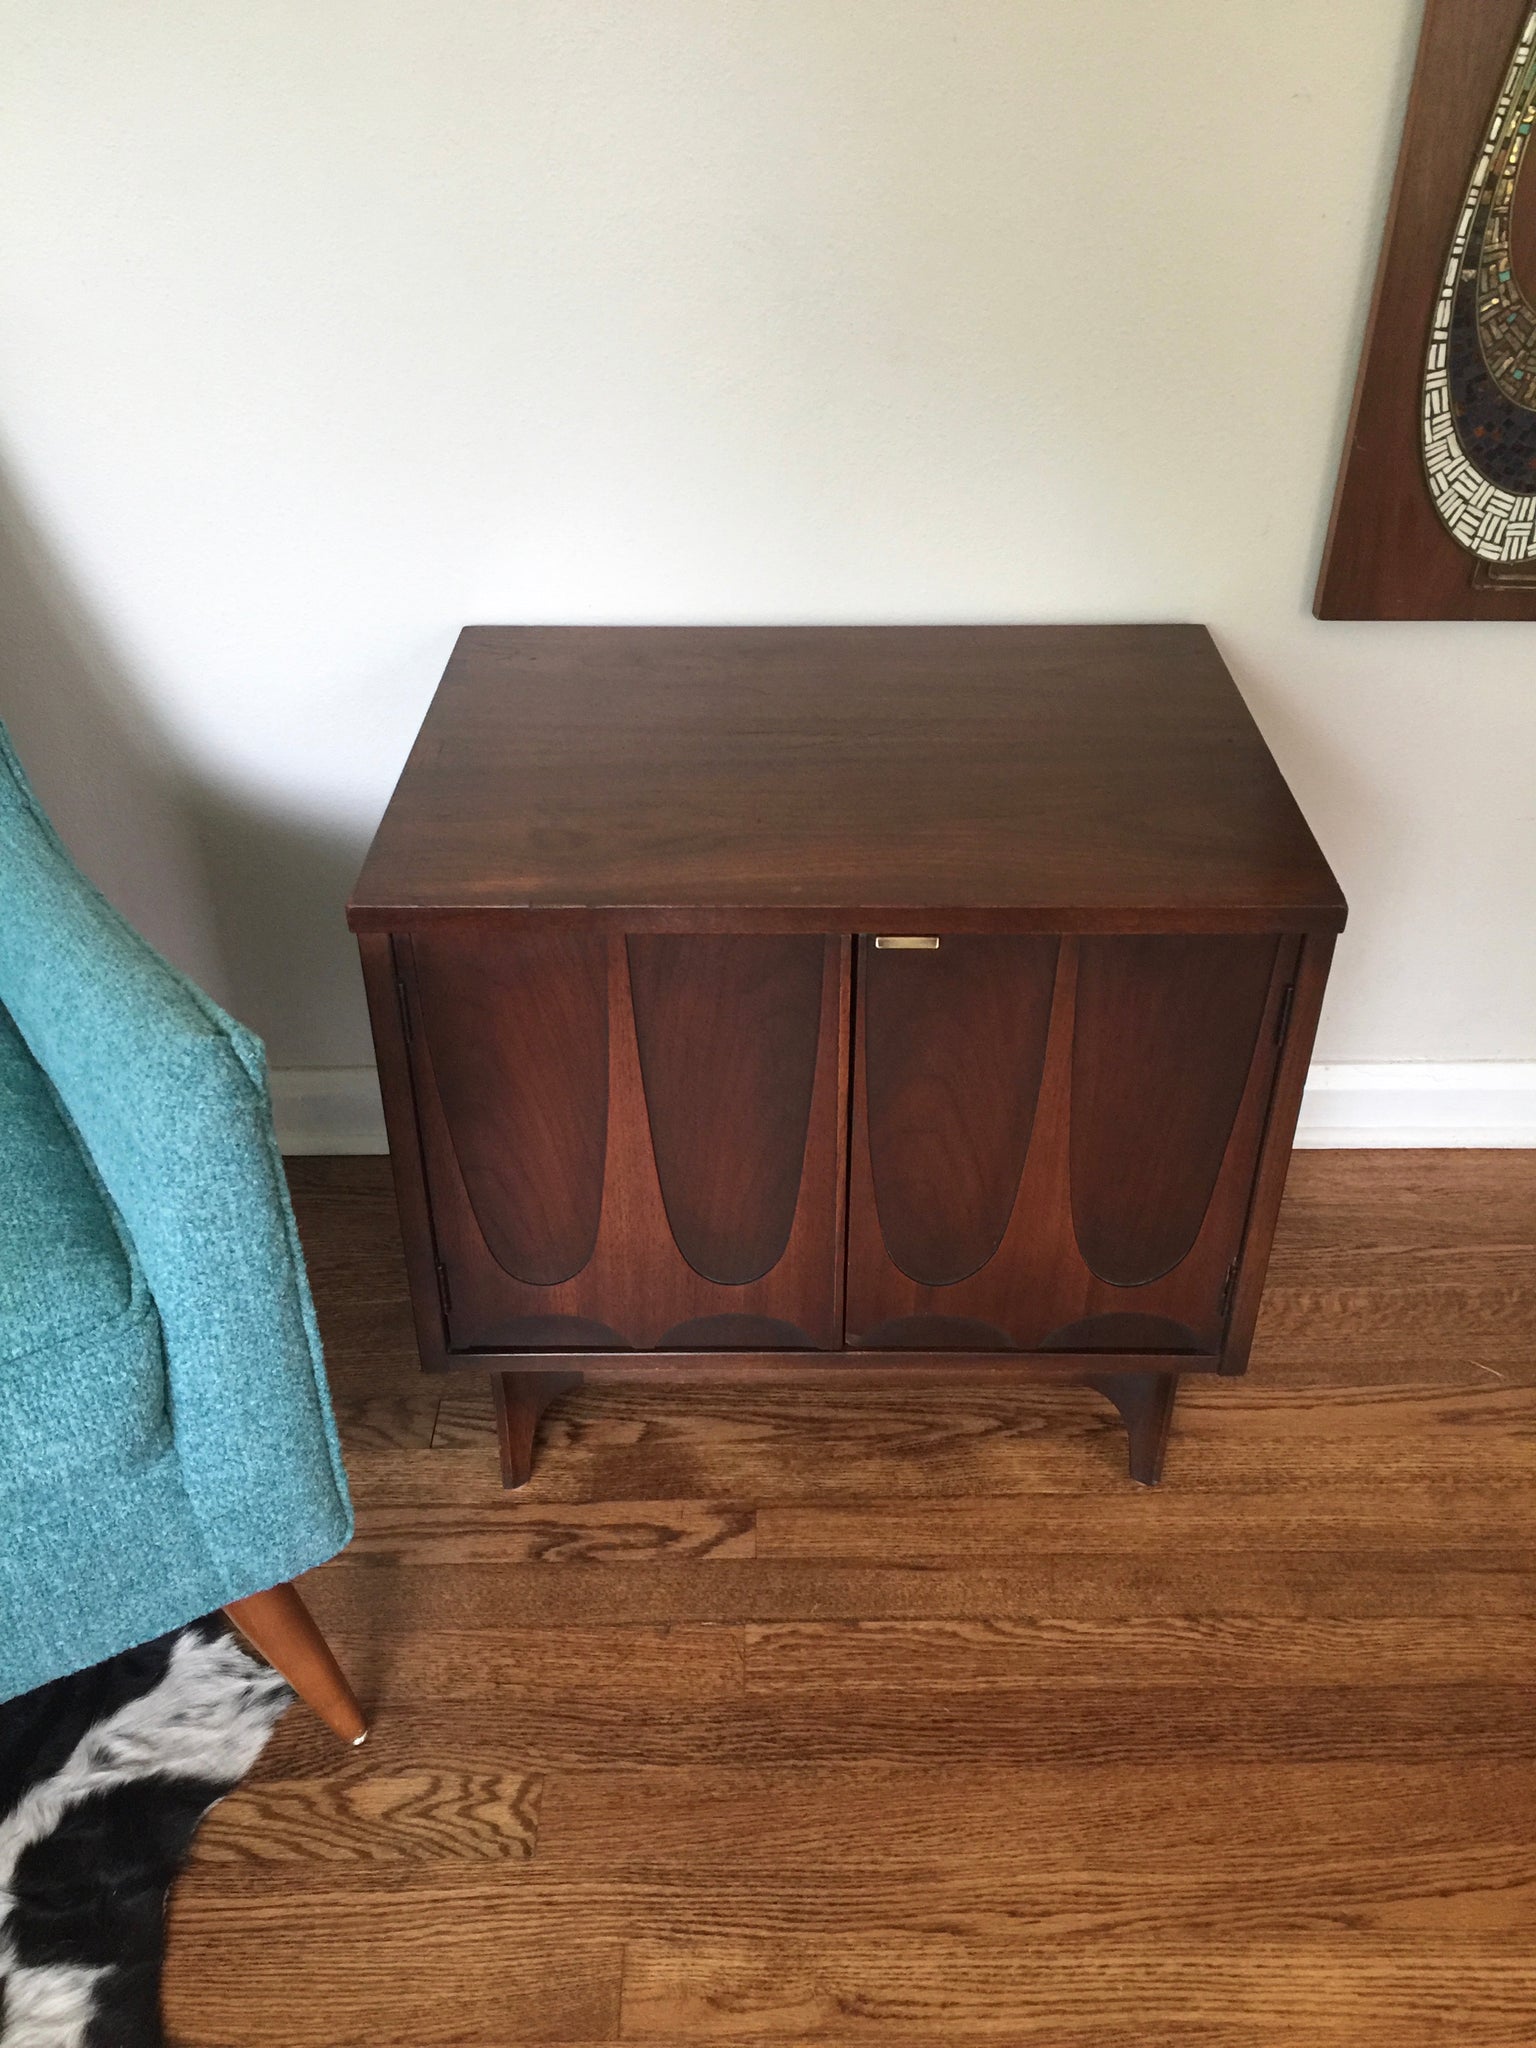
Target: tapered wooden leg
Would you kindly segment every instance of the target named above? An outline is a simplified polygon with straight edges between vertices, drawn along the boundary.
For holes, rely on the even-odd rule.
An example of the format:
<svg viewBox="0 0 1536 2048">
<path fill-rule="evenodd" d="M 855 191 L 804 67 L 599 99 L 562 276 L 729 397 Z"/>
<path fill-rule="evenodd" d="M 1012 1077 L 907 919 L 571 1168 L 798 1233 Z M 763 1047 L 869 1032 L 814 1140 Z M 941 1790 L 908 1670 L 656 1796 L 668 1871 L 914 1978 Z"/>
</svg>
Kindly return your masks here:
<svg viewBox="0 0 1536 2048">
<path fill-rule="evenodd" d="M 224 1612 L 235 1627 L 339 1738 L 354 1746 L 366 1740 L 368 1725 L 348 1682 L 293 1583 L 286 1583 L 225 1605 Z"/>
<path fill-rule="evenodd" d="M 1125 1423 L 1129 1439 L 1129 1469 L 1132 1480 L 1153 1487 L 1161 1482 L 1164 1454 L 1176 1395 L 1178 1374 L 1148 1371 L 1090 1378 L 1087 1383 L 1115 1405 Z"/>
<path fill-rule="evenodd" d="M 533 1469 L 535 1435 L 540 1416 L 556 1397 L 583 1384 L 581 1373 L 529 1373 L 505 1371 L 492 1374 L 503 1487 L 511 1491 L 528 1483 Z"/>
</svg>

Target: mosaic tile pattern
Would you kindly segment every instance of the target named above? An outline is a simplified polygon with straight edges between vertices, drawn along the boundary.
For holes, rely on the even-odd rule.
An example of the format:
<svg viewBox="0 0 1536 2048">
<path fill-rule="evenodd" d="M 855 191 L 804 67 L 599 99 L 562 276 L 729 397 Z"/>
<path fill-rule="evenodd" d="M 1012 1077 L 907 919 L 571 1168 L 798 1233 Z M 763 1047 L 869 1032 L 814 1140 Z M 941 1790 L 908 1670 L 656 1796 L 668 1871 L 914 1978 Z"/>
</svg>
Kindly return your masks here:
<svg viewBox="0 0 1536 2048">
<path fill-rule="evenodd" d="M 1531 144 L 1533 118 L 1529 95 L 1534 88 L 1525 81 L 1514 96 L 1511 118 L 1518 121 L 1492 161 L 1471 240 L 1477 256 L 1476 272 L 1464 261 L 1459 296 L 1465 295 L 1487 372 L 1507 398 L 1527 408 L 1535 402 L 1530 388 L 1536 359 L 1536 311 L 1527 300 L 1513 274 L 1511 218 L 1517 181 Z M 1463 324 L 1463 309 L 1458 305 L 1453 327 Z"/>
<path fill-rule="evenodd" d="M 1536 313 L 1512 271 L 1510 224 L 1516 184 L 1536 123 L 1536 13 L 1534 8 L 1526 20 L 1458 221 L 1433 319 L 1424 385 L 1423 444 L 1427 478 L 1440 516 L 1458 542 L 1484 561 L 1517 562 L 1536 557 Z"/>
</svg>

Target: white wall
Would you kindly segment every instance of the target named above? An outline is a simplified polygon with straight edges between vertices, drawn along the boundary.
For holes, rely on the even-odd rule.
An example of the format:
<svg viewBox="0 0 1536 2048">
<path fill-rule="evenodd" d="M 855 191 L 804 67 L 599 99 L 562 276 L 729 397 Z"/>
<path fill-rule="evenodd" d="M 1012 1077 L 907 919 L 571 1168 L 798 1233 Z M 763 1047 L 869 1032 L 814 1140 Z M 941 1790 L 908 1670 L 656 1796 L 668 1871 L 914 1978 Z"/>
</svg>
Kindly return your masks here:
<svg viewBox="0 0 1536 2048">
<path fill-rule="evenodd" d="M 339 1066 L 366 1058 L 366 1029 L 340 902 L 460 622 L 471 620 L 1207 619 L 1353 901 L 1321 1044 L 1332 1062 L 1514 1060 L 1536 1056 L 1536 640 L 1523 625 L 1318 625 L 1307 613 L 1411 62 L 1418 0 L 1071 0 L 414 0 L 0 0 L 7 77 L 0 117 L 0 458 L 14 503 L 0 581 L 13 620 L 0 704 L 69 838 L 129 913 L 266 1035 L 279 1066 Z"/>
</svg>

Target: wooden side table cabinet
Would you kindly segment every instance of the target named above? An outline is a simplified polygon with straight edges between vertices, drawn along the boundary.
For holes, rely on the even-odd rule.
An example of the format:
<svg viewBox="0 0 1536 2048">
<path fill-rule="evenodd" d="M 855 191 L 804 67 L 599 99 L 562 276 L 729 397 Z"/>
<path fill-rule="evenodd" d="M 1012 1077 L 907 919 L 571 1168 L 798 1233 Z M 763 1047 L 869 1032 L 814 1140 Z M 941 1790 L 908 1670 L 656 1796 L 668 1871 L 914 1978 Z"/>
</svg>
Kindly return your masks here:
<svg viewBox="0 0 1536 2048">
<path fill-rule="evenodd" d="M 1129 1428 L 1132 1477 L 1156 1482 L 1179 1374 L 1244 1371 L 1331 951 L 1346 908 L 1334 879 L 1204 628 L 1096 627 L 796 629 L 468 628 L 461 636 L 359 878 L 348 912 L 362 951 L 423 1365 L 494 1373 L 505 1483 L 526 1481 L 540 1408 L 574 1378 L 1087 1381 L 1117 1405 Z"/>
</svg>

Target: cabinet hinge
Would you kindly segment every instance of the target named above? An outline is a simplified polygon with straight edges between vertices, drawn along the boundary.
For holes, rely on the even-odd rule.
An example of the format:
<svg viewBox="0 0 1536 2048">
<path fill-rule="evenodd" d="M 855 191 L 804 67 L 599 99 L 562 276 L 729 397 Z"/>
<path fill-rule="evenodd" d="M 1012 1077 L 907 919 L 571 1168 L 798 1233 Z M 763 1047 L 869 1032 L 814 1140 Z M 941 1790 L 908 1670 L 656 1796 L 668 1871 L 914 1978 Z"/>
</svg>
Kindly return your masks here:
<svg viewBox="0 0 1536 2048">
<path fill-rule="evenodd" d="M 1293 981 L 1284 989 L 1278 1010 L 1275 1031 L 1275 1043 L 1283 1046 L 1288 1030 L 1297 985 Z"/>
<path fill-rule="evenodd" d="M 448 1274 L 442 1260 L 437 1260 L 435 1266 L 438 1295 L 441 1312 L 446 1323 L 451 1310 L 451 1293 Z"/>
<path fill-rule="evenodd" d="M 404 1038 L 408 1045 L 414 1040 L 409 997 L 403 973 L 397 968 L 395 972 L 395 987 Z"/>
<path fill-rule="evenodd" d="M 1224 1322 L 1230 1311 L 1239 1269 L 1239 1259 L 1234 1258 L 1226 1271 L 1219 1300 L 1218 1317 Z"/>
</svg>

